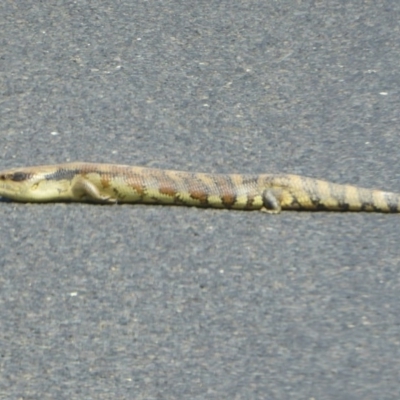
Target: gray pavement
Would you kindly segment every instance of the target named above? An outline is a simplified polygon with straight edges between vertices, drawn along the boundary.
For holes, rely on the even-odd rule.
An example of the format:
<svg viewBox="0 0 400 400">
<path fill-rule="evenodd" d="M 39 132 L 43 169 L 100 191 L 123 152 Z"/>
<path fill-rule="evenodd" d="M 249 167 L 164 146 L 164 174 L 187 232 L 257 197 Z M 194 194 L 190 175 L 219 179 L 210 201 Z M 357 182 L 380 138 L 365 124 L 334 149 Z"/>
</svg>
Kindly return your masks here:
<svg viewBox="0 0 400 400">
<path fill-rule="evenodd" d="M 285 212 L 275 217 L 259 213 L 155 206 L 100 206 L 80 204 L 28 205 L 0 201 L 0 399 L 398 399 L 400 395 L 400 278 L 399 219 L 398 215 Z M 286 172 L 395 191 L 400 190 L 399 137 L 400 2 L 394 1 L 185 1 L 1 1 L 0 5 L 0 168 L 80 160 L 142 165 L 207 172 Z"/>
</svg>

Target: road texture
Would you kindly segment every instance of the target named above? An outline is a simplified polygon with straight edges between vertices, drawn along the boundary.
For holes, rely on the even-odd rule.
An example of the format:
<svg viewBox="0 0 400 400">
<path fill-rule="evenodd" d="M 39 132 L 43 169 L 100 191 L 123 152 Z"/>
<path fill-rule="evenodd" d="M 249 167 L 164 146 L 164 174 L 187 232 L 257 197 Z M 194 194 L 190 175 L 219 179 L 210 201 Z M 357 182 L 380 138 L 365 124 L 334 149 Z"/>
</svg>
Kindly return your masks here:
<svg viewBox="0 0 400 400">
<path fill-rule="evenodd" d="M 2 201 L 0 205 L 0 399 L 398 399 L 400 395 L 400 215 L 288 212 L 275 216 L 260 213 L 156 206 L 99 206 L 83 204 L 24 205 Z M 108 162 L 207 172 L 285 172 L 394 191 L 400 191 L 399 135 L 400 81 L 400 3 L 396 1 L 266 1 L 262 0 L 174 1 L 5 1 L 0 2 L 0 168 L 71 161 Z"/>
</svg>

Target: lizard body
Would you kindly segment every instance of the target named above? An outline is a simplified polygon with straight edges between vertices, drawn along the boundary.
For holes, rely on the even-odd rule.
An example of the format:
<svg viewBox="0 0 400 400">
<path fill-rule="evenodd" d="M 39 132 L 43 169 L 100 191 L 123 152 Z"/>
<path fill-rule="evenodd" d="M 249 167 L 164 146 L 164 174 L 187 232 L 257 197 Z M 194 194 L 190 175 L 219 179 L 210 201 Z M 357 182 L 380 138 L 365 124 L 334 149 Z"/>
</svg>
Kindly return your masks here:
<svg viewBox="0 0 400 400">
<path fill-rule="evenodd" d="M 226 174 L 196 173 L 119 165 L 76 162 L 63 164 L 18 168 L 0 172 L 0 196 L 19 202 L 44 202 L 63 201 L 92 202 L 108 204 L 117 203 L 139 203 L 179 205 L 247 210 L 257 210 L 278 213 L 283 209 L 300 210 L 365 211 L 388 212 L 400 212 L 400 194 L 362 188 L 349 185 L 342 185 L 306 177 L 286 174 Z"/>
</svg>

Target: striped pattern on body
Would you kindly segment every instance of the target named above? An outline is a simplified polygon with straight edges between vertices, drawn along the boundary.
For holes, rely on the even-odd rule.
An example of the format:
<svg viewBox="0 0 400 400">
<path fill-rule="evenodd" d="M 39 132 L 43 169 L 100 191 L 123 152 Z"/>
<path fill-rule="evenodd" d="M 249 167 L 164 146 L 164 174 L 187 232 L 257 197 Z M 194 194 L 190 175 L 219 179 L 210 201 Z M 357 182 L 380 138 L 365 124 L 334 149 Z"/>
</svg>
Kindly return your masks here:
<svg viewBox="0 0 400 400">
<path fill-rule="evenodd" d="M 107 203 L 140 203 L 178 205 L 235 209 L 242 210 L 259 210 L 276 213 L 282 209 L 299 210 L 373 211 L 382 212 L 400 212 L 400 195 L 398 194 L 338 184 L 301 176 L 284 174 L 222 174 L 196 173 L 119 165 L 75 162 L 63 164 L 21 168 L 0 172 L 0 196 L 16 201 L 29 202 L 72 201 Z"/>
</svg>

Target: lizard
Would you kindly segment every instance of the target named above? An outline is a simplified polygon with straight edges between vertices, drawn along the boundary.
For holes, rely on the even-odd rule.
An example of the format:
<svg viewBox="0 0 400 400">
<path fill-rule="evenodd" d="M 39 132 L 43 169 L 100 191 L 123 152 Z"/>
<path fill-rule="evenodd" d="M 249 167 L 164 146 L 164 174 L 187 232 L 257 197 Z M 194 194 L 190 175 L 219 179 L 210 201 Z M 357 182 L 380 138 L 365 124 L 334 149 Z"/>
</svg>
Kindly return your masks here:
<svg viewBox="0 0 400 400">
<path fill-rule="evenodd" d="M 221 174 L 189 172 L 123 165 L 77 162 L 10 169 L 0 172 L 0 197 L 19 202 L 87 202 L 107 204 L 126 203 L 137 203 L 192 206 L 246 210 L 259 210 L 271 213 L 278 213 L 282 210 L 368 211 L 383 212 L 400 212 L 400 194 L 369 189 L 348 185 L 343 185 L 297 175 L 285 174 Z"/>
</svg>

